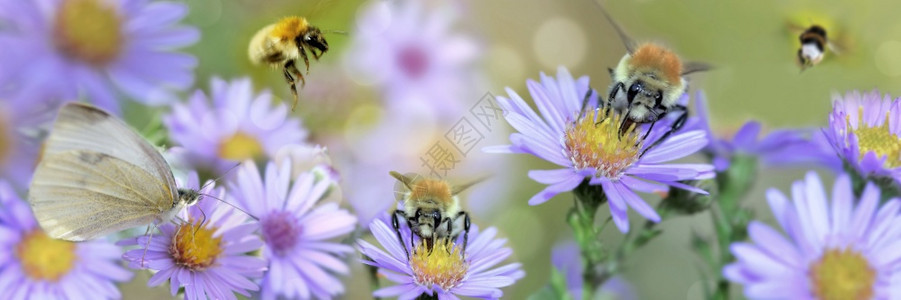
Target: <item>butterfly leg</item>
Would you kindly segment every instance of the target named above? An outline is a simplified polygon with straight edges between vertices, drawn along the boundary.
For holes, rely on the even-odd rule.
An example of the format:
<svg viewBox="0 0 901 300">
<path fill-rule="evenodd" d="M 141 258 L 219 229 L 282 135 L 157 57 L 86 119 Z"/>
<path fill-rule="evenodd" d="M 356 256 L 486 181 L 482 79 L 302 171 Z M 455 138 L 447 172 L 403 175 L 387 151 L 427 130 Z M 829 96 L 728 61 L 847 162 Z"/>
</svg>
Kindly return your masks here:
<svg viewBox="0 0 901 300">
<path fill-rule="evenodd" d="M 153 235 L 153 231 L 150 229 L 155 225 L 148 225 L 147 229 L 145 232 L 144 236 L 147 236 L 149 233 L 149 237 L 145 245 L 140 264 L 141 268 L 145 268 L 145 257 L 151 241 Z"/>
</svg>

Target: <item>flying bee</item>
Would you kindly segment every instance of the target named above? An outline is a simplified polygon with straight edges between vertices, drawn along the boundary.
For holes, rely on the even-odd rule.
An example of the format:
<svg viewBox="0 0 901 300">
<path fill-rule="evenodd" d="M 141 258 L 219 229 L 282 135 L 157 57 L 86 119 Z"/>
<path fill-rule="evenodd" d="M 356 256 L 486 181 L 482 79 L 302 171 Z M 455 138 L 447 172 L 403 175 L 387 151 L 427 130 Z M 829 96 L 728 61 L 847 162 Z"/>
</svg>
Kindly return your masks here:
<svg viewBox="0 0 901 300">
<path fill-rule="evenodd" d="M 410 241 L 411 247 L 415 249 L 413 233 L 426 243 L 426 247 L 430 252 L 439 238 L 454 240 L 463 234 L 463 252 L 465 258 L 465 250 L 467 246 L 470 227 L 470 218 L 468 213 L 461 208 L 458 194 L 482 180 L 478 180 L 462 185 L 453 185 L 441 179 L 427 178 L 411 174 L 407 176 L 391 170 L 390 175 L 399 181 L 398 201 L 403 201 L 403 209 L 395 209 L 392 215 L 392 224 L 398 239 L 409 259 L 410 255 L 407 251 L 400 230 L 400 219 L 405 219 L 408 226 L 411 230 Z"/>
<path fill-rule="evenodd" d="M 818 24 L 813 24 L 808 27 L 804 27 L 796 25 L 789 25 L 794 33 L 799 33 L 798 38 L 800 45 L 797 51 L 797 61 L 802 71 L 821 63 L 826 56 L 827 50 L 835 54 L 841 54 L 841 47 L 837 45 L 834 41 L 827 36 L 827 31 L 825 26 Z"/>
<path fill-rule="evenodd" d="M 675 52 L 663 46 L 652 43 L 639 44 L 629 37 L 625 32 L 612 18 L 602 6 L 598 5 L 606 18 L 616 31 L 628 52 L 621 59 L 615 69 L 608 69 L 613 80 L 608 91 L 609 95 L 605 106 L 610 106 L 624 117 L 619 129 L 623 133 L 634 124 L 651 124 L 641 141 L 645 140 L 656 122 L 671 113 L 677 112 L 681 113 L 666 133 L 651 146 L 646 148 L 642 154 L 660 143 L 684 125 L 688 115 L 687 107 L 677 102 L 688 86 L 685 75 L 711 69 L 708 64 L 697 62 L 683 62 Z M 591 92 L 590 88 L 583 101 L 583 109 L 587 105 Z"/>
<path fill-rule="evenodd" d="M 274 67 L 281 67 L 285 79 L 290 86 L 294 100 L 292 111 L 296 108 L 298 101 L 298 92 L 296 86 L 296 78 L 300 79 L 302 88 L 305 84 L 304 75 L 297 69 L 298 59 L 302 58 L 306 68 L 306 73 L 309 74 L 309 60 L 307 52 L 308 50 L 317 61 L 328 50 L 329 46 L 320 29 L 309 24 L 305 18 L 292 16 L 283 18 L 275 24 L 271 24 L 259 30 L 251 39 L 248 50 L 250 61 L 255 64 L 264 64 Z"/>
<path fill-rule="evenodd" d="M 818 25 L 812 25 L 799 35 L 800 47 L 797 52 L 798 60 L 802 70 L 813 66 L 821 62 L 825 54 L 824 46 L 829 45 L 826 30 L 822 27 Z"/>
</svg>

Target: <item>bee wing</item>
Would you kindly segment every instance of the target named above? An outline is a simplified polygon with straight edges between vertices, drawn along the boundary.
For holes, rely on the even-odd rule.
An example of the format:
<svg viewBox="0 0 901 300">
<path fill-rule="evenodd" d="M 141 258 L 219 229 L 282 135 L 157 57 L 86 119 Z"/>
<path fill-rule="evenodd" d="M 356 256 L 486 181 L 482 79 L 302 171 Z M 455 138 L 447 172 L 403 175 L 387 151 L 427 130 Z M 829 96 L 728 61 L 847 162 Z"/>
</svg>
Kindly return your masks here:
<svg viewBox="0 0 901 300">
<path fill-rule="evenodd" d="M 423 178 L 419 174 L 410 172 L 404 174 L 394 171 L 388 173 L 393 177 L 397 179 L 397 182 L 395 182 L 394 189 L 395 199 L 398 201 L 404 200 L 409 193 L 413 183 Z"/>
<path fill-rule="evenodd" d="M 177 196 L 176 184 L 169 166 L 157 150 L 121 121 L 104 111 L 85 104 L 69 103 L 61 108 L 50 135 L 46 141 L 42 160 L 38 165 L 31 185 L 29 199 L 36 217 L 47 232 L 55 237 L 73 240 L 81 240 L 121 229 L 120 227 L 143 222 L 148 214 L 159 214 L 162 207 L 171 207 Z M 68 217 L 76 214 L 78 218 Z"/>
<path fill-rule="evenodd" d="M 835 54 L 841 54 L 845 49 L 837 43 L 836 43 L 831 40 L 828 40 L 826 44 L 827 48 Z"/>
<path fill-rule="evenodd" d="M 452 187 L 451 192 L 452 195 L 456 195 L 462 192 L 472 186 L 479 183 L 484 181 L 491 177 L 490 175 L 487 175 L 471 181 L 467 183 L 459 185 L 456 185 Z"/>
<path fill-rule="evenodd" d="M 786 22 L 785 28 L 789 31 L 789 33 L 793 34 L 795 39 L 797 39 L 797 36 L 804 32 L 807 28 L 794 22 L 790 20 Z"/>
<path fill-rule="evenodd" d="M 608 21 L 614 28 L 624 45 L 627 50 L 631 55 L 638 46 L 638 43 L 628 36 L 625 32 L 613 19 L 602 5 L 595 0 L 592 0 L 598 7 Z"/>
<path fill-rule="evenodd" d="M 685 75 L 697 72 L 701 72 L 706 71 L 713 69 L 713 66 L 707 63 L 701 62 L 687 62 L 683 67 L 681 74 L 681 75 Z"/>
<path fill-rule="evenodd" d="M 117 158 L 100 153 L 81 150 L 75 150 L 47 157 L 40 164 L 36 170 L 29 193 L 29 201 L 37 221 L 48 235 L 54 238 L 75 241 L 82 241 L 153 222 L 161 213 L 171 206 L 174 200 L 168 186 L 164 185 L 162 179 L 134 165 Z"/>
</svg>

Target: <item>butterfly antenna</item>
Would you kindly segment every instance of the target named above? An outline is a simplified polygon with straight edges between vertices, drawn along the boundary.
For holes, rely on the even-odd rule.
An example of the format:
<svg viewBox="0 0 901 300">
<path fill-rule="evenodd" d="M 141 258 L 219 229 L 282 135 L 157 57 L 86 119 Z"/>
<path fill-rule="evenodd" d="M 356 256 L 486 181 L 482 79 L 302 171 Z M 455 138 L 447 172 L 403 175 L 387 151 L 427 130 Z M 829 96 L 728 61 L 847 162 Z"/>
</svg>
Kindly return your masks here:
<svg viewBox="0 0 901 300">
<path fill-rule="evenodd" d="M 207 196 L 211 198 L 215 199 L 236 209 L 242 212 L 257 221 L 260 219 L 239 207 L 233 204 L 216 197 L 208 194 L 202 194 L 203 196 Z"/>
<path fill-rule="evenodd" d="M 202 208 L 198 206 L 197 208 L 200 212 L 202 216 L 201 222 L 196 226 L 195 227 L 192 223 L 191 225 L 192 229 L 192 243 L 196 243 L 195 239 L 196 235 L 196 231 L 204 226 L 204 225 L 207 220 L 207 216 Z"/>
<path fill-rule="evenodd" d="M 208 186 L 212 184 L 217 182 L 223 178 L 236 168 L 242 164 L 243 163 L 238 163 L 236 164 L 230 168 L 224 173 L 218 177 L 208 182 L 202 186 L 197 190 L 202 190 Z"/>
</svg>

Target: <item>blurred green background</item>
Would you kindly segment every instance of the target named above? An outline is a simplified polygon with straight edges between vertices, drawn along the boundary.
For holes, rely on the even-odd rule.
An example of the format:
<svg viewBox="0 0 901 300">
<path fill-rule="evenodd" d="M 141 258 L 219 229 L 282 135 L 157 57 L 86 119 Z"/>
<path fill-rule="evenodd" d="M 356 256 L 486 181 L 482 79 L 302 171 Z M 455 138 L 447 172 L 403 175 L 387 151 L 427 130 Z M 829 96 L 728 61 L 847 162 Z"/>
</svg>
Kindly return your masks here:
<svg viewBox="0 0 901 300">
<path fill-rule="evenodd" d="M 855 89 L 867 91 L 875 88 L 897 96 L 901 92 L 901 22 L 896 21 L 901 2 L 890 0 L 866 1 L 785 1 L 643 0 L 639 1 L 606 1 L 602 4 L 635 40 L 661 42 L 679 52 L 684 59 L 708 62 L 716 67 L 713 71 L 691 76 L 691 90 L 703 90 L 707 96 L 715 131 L 726 136 L 748 119 L 762 120 L 766 128 L 820 126 L 825 125 L 833 94 Z M 505 96 L 504 87 L 509 87 L 526 96 L 525 79 L 538 77 L 539 71 L 554 75 L 558 65 L 567 66 L 574 76 L 589 75 L 594 88 L 605 92 L 609 81 L 607 67 L 613 67 L 626 51 L 595 3 L 590 0 L 493 0 L 489 1 L 453 1 L 466 9 L 455 31 L 471 35 L 484 45 L 478 67 L 483 70 L 492 94 Z M 362 1 L 314 0 L 298 1 L 210 0 L 182 1 L 192 8 L 186 22 L 202 30 L 202 41 L 187 50 L 199 58 L 195 87 L 206 88 L 211 77 L 231 78 L 251 75 L 258 89 L 269 88 L 279 98 L 291 99 L 279 71 L 252 66 L 247 58 L 247 43 L 254 31 L 287 15 L 302 15 L 323 29 L 352 31 Z M 493 212 L 497 217 L 477 219 L 481 226 L 497 226 L 515 251 L 514 259 L 524 264 L 527 276 L 505 291 L 506 299 L 523 299 L 547 283 L 550 272 L 550 247 L 573 236 L 562 218 L 572 203 L 570 194 L 563 194 L 540 206 L 528 207 L 526 200 L 544 187 L 527 178 L 526 170 L 552 167 L 539 159 L 526 155 L 498 157 L 511 160 L 514 169 L 500 171 L 513 173 L 516 183 L 507 205 Z M 639 251 L 628 262 L 624 276 L 635 285 L 641 299 L 701 299 L 700 260 L 688 250 L 692 231 L 709 237 L 712 233 L 708 214 L 669 220 L 662 226 L 664 234 Z M 338 95 L 325 95 L 320 107 L 300 104 L 297 112 L 316 137 L 340 130 L 353 105 L 377 102 L 372 87 L 357 86 Z M 795 63 L 798 36 L 790 31 L 787 23 L 812 19 L 816 22 L 831 22 L 837 29 L 829 37 L 845 43 L 841 55 L 829 55 L 823 63 L 802 73 Z M 762 194 L 769 187 L 786 190 L 791 182 L 800 178 L 806 170 L 765 169 L 745 203 L 756 211 L 758 218 L 773 224 Z M 339 67 L 351 36 L 329 35 L 330 51 L 318 62 L 313 62 L 307 84 L 309 90 L 319 71 Z M 353 257 L 354 274 L 346 280 L 349 299 L 369 299 L 369 280 Z M 168 297 L 168 287 L 145 289 L 146 276 L 140 276 L 123 291 L 126 298 L 156 299 Z M 613 246 L 623 236 L 610 225 L 602 238 Z M 491 140 L 487 144 L 505 144 L 505 140 Z M 324 108 L 329 112 L 327 119 L 318 113 Z M 607 217 L 607 208 L 602 208 L 600 220 Z M 631 215 L 635 227 L 640 217 Z"/>
</svg>

